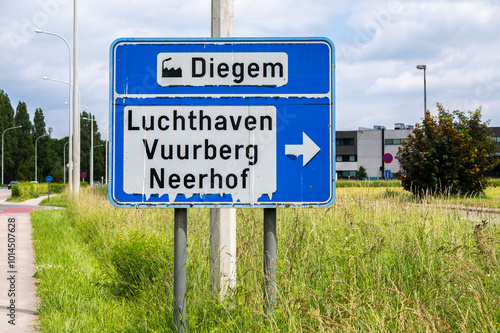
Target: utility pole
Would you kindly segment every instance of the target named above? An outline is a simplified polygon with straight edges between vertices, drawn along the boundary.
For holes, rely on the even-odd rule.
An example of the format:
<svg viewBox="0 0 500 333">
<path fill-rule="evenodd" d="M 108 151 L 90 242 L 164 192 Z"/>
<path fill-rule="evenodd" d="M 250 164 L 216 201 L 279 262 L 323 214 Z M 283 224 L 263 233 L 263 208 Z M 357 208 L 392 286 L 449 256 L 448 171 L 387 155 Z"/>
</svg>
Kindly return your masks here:
<svg viewBox="0 0 500 333">
<path fill-rule="evenodd" d="M 236 286 L 236 208 L 225 209 L 213 208 L 210 211 L 210 280 L 212 287 L 212 293 L 214 297 L 225 297 L 229 288 L 234 289 Z M 234 37 L 234 0 L 212 0 L 212 4 L 211 37 Z"/>
<path fill-rule="evenodd" d="M 416 69 L 423 70 L 424 74 L 424 118 L 425 120 L 426 110 L 427 112 L 426 101 L 426 65 L 417 65 Z"/>
<path fill-rule="evenodd" d="M 73 0 L 74 7 L 73 30 L 73 195 L 78 198 L 80 186 L 80 111 L 80 101 L 78 93 L 78 42 L 77 5 L 78 7 L 77 0 Z"/>
</svg>

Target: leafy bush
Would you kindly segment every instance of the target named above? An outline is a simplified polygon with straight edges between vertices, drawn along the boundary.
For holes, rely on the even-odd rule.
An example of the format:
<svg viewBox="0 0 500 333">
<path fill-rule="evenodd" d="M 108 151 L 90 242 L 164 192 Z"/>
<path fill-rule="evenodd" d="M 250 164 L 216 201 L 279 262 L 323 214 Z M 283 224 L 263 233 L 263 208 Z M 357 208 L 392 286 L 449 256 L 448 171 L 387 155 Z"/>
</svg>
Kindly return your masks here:
<svg viewBox="0 0 500 333">
<path fill-rule="evenodd" d="M 364 166 L 359 166 L 359 168 L 356 172 L 356 179 L 360 180 L 364 178 L 365 177 L 367 177 L 367 173 L 366 168 L 362 167 Z"/>
<path fill-rule="evenodd" d="M 468 116 L 459 111 L 450 112 L 444 109 L 442 105 L 438 103 L 438 117 L 431 116 L 427 111 L 422 125 L 418 124 L 410 135 L 408 141 L 404 142 L 397 155 L 403 175 L 402 182 L 403 188 L 416 194 L 429 193 L 449 193 L 453 194 L 464 193 L 482 193 L 487 183 L 484 173 L 493 167 L 496 148 L 496 143 L 490 141 L 488 123 L 481 120 L 481 108 L 469 113 Z"/>
<path fill-rule="evenodd" d="M 38 197 L 44 195 L 48 195 L 48 184 L 44 183 L 40 184 L 28 182 L 20 182 L 22 183 L 15 184 L 12 188 L 12 197 L 19 197 L 25 200 Z M 68 184 L 54 183 L 50 183 L 50 193 L 59 193 L 63 192 L 67 185 Z"/>
<path fill-rule="evenodd" d="M 491 187 L 496 187 L 500 186 L 500 179 L 494 179 L 490 178 L 489 180 L 488 178 L 488 185 L 493 186 Z"/>
</svg>

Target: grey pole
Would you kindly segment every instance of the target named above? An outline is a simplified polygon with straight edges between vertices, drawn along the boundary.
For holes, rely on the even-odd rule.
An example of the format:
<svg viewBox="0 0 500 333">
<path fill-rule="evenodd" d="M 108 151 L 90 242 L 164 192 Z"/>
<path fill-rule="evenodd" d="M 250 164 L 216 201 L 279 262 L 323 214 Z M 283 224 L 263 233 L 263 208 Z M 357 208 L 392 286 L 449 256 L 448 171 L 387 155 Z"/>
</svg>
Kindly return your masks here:
<svg viewBox="0 0 500 333">
<path fill-rule="evenodd" d="M 426 102 L 426 67 L 424 67 L 424 117 L 426 112 L 427 111 Z"/>
<path fill-rule="evenodd" d="M 93 153 L 94 155 L 93 136 L 93 125 L 94 125 L 93 121 L 93 117 L 92 113 L 90 113 L 91 121 L 90 123 L 91 127 L 91 139 L 90 158 L 90 176 L 89 174 L 90 180 L 90 185 L 92 188 L 93 184 L 94 178 L 93 166 L 94 162 L 94 158 Z"/>
<path fill-rule="evenodd" d="M 42 138 L 43 137 L 48 135 L 46 134 L 43 135 L 38 137 L 35 141 L 35 182 L 37 182 L 37 143 L 38 139 Z"/>
<path fill-rule="evenodd" d="M 93 136 L 93 128 L 94 124 L 93 119 L 94 118 L 92 113 L 90 113 L 91 119 L 90 126 L 91 124 L 91 142 L 90 161 L 90 184 L 91 188 L 93 186 L 94 178 L 94 155 Z"/>
<path fill-rule="evenodd" d="M 105 159 L 105 183 L 107 184 L 108 165 L 108 140 L 104 140 L 106 145 L 105 149 L 106 154 Z M 109 134 L 108 129 L 105 123 L 94 118 L 93 116 L 93 121 L 96 122 L 98 122 L 102 124 L 104 129 L 106 130 L 106 137 L 107 139 Z M 90 113 L 90 110 L 89 111 Z"/>
<path fill-rule="evenodd" d="M 426 103 L 426 65 L 417 65 L 416 69 L 423 70 L 424 72 L 424 119 L 427 110 Z"/>
<path fill-rule="evenodd" d="M 80 106 L 79 108 L 80 100 L 78 94 L 78 24 L 77 19 L 78 5 L 77 0 L 73 0 L 74 9 L 73 14 L 73 75 L 73 149 L 73 193 L 75 197 L 79 197 L 80 181 Z"/>
<path fill-rule="evenodd" d="M 105 159 L 105 184 L 108 184 L 108 153 L 108 149 L 109 141 L 107 140 L 105 140 L 106 146 L 106 151 L 105 149 L 106 154 Z M 109 134 L 108 135 L 108 131 L 107 134 L 106 138 L 107 138 Z"/>
<path fill-rule="evenodd" d="M 276 208 L 264 208 L 264 238 L 263 257 L 264 279 L 264 309 L 266 313 L 274 312 L 276 299 L 276 262 L 277 258 L 276 243 Z"/>
<path fill-rule="evenodd" d="M 63 179 L 64 177 L 63 183 L 66 183 L 66 158 L 65 160 L 66 145 L 67 145 L 70 143 L 68 142 L 64 145 L 63 150 Z"/>
<path fill-rule="evenodd" d="M 89 160 L 90 166 L 89 164 L 90 172 L 89 176 L 90 178 L 90 184 L 91 188 L 93 185 L 93 181 L 94 177 L 93 172 L 93 164 L 94 166 L 93 159 L 94 152 L 93 139 L 93 132 L 94 118 L 93 114 L 89 108 L 82 105 L 80 105 L 80 107 L 86 109 L 89 113 L 90 118 L 87 119 L 90 120 L 91 131 L 91 135 L 90 140 L 91 141 L 90 148 L 90 162 Z"/>
<path fill-rule="evenodd" d="M 104 140 L 105 142 L 105 184 L 107 184 L 108 170 L 108 141 L 107 139 L 109 135 L 109 132 L 107 126 L 102 122 L 101 122 L 103 125 L 106 130 L 106 140 Z M 96 120 L 95 121 L 99 122 L 101 121 Z"/>
<path fill-rule="evenodd" d="M 210 208 L 210 281 L 214 298 L 225 297 L 229 289 L 234 289 L 236 286 L 236 214 L 236 209 L 232 208 L 221 209 L 219 208 Z M 234 37 L 234 0 L 212 0 L 211 17 L 211 37 Z"/>
<path fill-rule="evenodd" d="M 186 289 L 186 273 L 187 251 L 187 209 L 183 208 L 175 208 L 174 211 L 174 307 L 173 311 L 174 323 L 177 332 L 186 332 L 186 301 L 185 297 Z"/>
<path fill-rule="evenodd" d="M 2 183 L 1 183 L 3 186 L 4 182 L 4 136 L 5 132 L 11 129 L 20 128 L 23 126 L 15 126 L 13 127 L 7 128 L 7 129 L 3 131 L 2 136 Z"/>
<path fill-rule="evenodd" d="M 72 193 L 73 183 L 72 185 L 71 161 L 73 161 L 72 157 L 72 124 L 73 120 L 72 113 L 73 112 L 72 107 L 72 81 L 71 77 L 72 73 L 72 60 L 71 62 L 72 54 L 70 45 L 65 38 L 58 34 L 44 31 L 38 29 L 34 32 L 41 33 L 51 35 L 59 38 L 63 40 L 67 46 L 69 54 L 69 77 L 68 81 L 69 89 L 69 134 L 69 147 L 68 160 L 70 161 L 69 166 L 68 179 L 68 184 L 69 192 Z"/>
</svg>

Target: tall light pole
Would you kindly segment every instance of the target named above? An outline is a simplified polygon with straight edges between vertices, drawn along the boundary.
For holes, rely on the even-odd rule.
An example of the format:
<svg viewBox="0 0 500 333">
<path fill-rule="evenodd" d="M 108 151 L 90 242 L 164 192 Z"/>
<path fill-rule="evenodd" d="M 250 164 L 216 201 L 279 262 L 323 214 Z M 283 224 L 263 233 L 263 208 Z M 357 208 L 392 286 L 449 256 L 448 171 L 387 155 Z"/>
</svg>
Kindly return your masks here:
<svg viewBox="0 0 500 333">
<path fill-rule="evenodd" d="M 80 105 L 80 107 L 85 109 L 89 112 L 90 118 L 91 119 L 86 118 L 89 120 L 90 120 L 91 127 L 90 148 L 90 176 L 90 186 L 93 186 L 94 177 L 93 172 L 93 154 L 94 150 L 93 143 L 93 125 L 94 125 L 93 121 L 93 117 L 92 113 L 90 109 L 82 105 Z"/>
<path fill-rule="evenodd" d="M 68 81 L 69 88 L 69 154 L 68 158 L 70 162 L 69 172 L 68 177 L 69 175 L 69 188 L 70 194 L 72 191 L 72 179 L 71 168 L 72 164 L 71 162 L 73 158 L 72 139 L 72 125 L 73 121 L 72 112 L 72 86 L 69 82 L 71 82 L 72 78 L 72 53 L 71 48 L 68 42 L 65 38 L 58 34 L 50 32 L 43 31 L 37 28 L 35 31 L 37 33 L 45 34 L 57 37 L 63 40 L 67 46 L 69 54 L 69 77 Z"/>
<path fill-rule="evenodd" d="M 68 186 L 70 193 L 72 193 L 73 183 L 72 178 L 73 180 L 72 169 L 73 165 L 72 154 L 72 149 L 73 151 L 72 144 L 72 120 L 73 116 L 71 106 L 71 100 L 70 101 L 70 103 L 66 102 L 64 103 L 70 105 L 70 122 L 69 141 L 65 144 L 69 144 L 68 163 Z M 50 78 L 46 76 L 42 77 L 43 81 L 44 80 L 56 82 L 68 85 L 70 88 L 70 92 L 71 90 L 72 84 L 70 84 L 71 81 L 67 82 L 62 80 Z M 65 178 L 65 166 L 66 164 L 64 162 L 64 180 Z M 79 92 L 77 92 L 78 98 L 79 101 Z M 70 99 L 71 99 L 71 95 L 70 93 Z"/>
<path fill-rule="evenodd" d="M 4 183 L 4 135 L 6 131 L 17 128 L 21 128 L 23 126 L 16 126 L 8 128 L 7 129 L 3 131 L 2 136 L 2 186 Z"/>
<path fill-rule="evenodd" d="M 44 135 L 38 137 L 35 141 L 35 182 L 37 182 L 37 143 L 38 139 L 42 138 L 43 137 L 48 136 L 48 134 L 44 134 Z"/>
<path fill-rule="evenodd" d="M 77 0 L 73 0 L 74 9 L 73 14 L 73 85 L 73 163 L 73 193 L 75 197 L 79 197 L 80 181 L 79 183 L 80 169 L 80 117 L 79 98 L 77 94 L 78 90 L 78 37 L 77 10 L 78 12 Z"/>
<path fill-rule="evenodd" d="M 64 177 L 63 183 L 66 183 L 66 145 L 67 145 L 70 143 L 68 142 L 64 145 L 63 150 L 63 179 Z M 70 167 L 69 169 L 68 167 L 69 171 L 71 171 Z"/>
<path fill-rule="evenodd" d="M 107 184 L 108 165 L 108 151 L 109 141 L 106 139 L 105 142 L 105 154 L 106 152 L 105 159 L 105 184 Z M 106 124 L 103 122 L 94 118 L 93 120 L 102 124 L 104 129 L 106 130 L 106 137 L 107 139 L 108 137 L 108 130 Z M 96 145 L 94 148 L 97 147 Z"/>
<path fill-rule="evenodd" d="M 427 110 L 426 105 L 426 65 L 417 65 L 416 68 L 424 71 L 424 118 L 425 120 L 425 115 Z"/>
</svg>

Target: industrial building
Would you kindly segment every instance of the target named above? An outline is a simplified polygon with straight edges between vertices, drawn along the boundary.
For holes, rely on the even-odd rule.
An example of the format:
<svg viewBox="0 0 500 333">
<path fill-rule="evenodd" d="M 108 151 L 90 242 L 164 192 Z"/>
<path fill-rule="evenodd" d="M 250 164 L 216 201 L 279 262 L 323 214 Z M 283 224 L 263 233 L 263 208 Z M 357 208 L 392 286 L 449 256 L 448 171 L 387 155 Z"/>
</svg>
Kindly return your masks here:
<svg viewBox="0 0 500 333">
<path fill-rule="evenodd" d="M 336 167 L 337 179 L 355 179 L 357 171 L 361 165 L 366 169 L 368 178 L 373 179 L 385 179 L 385 170 L 391 170 L 391 178 L 396 178 L 399 171 L 399 163 L 396 157 L 398 150 L 402 145 L 402 142 L 408 138 L 414 128 L 412 125 L 406 125 L 402 123 L 396 123 L 393 129 L 388 129 L 384 126 L 375 125 L 373 128 L 360 128 L 356 131 L 336 131 Z M 500 127 L 493 127 L 491 135 L 493 141 L 499 142 L 499 146 L 497 150 L 497 155 L 500 155 Z M 394 158 L 391 163 L 383 163 L 383 154 L 390 153 Z M 488 175 L 495 177 L 500 177 L 500 171 L 498 167 Z"/>
</svg>

